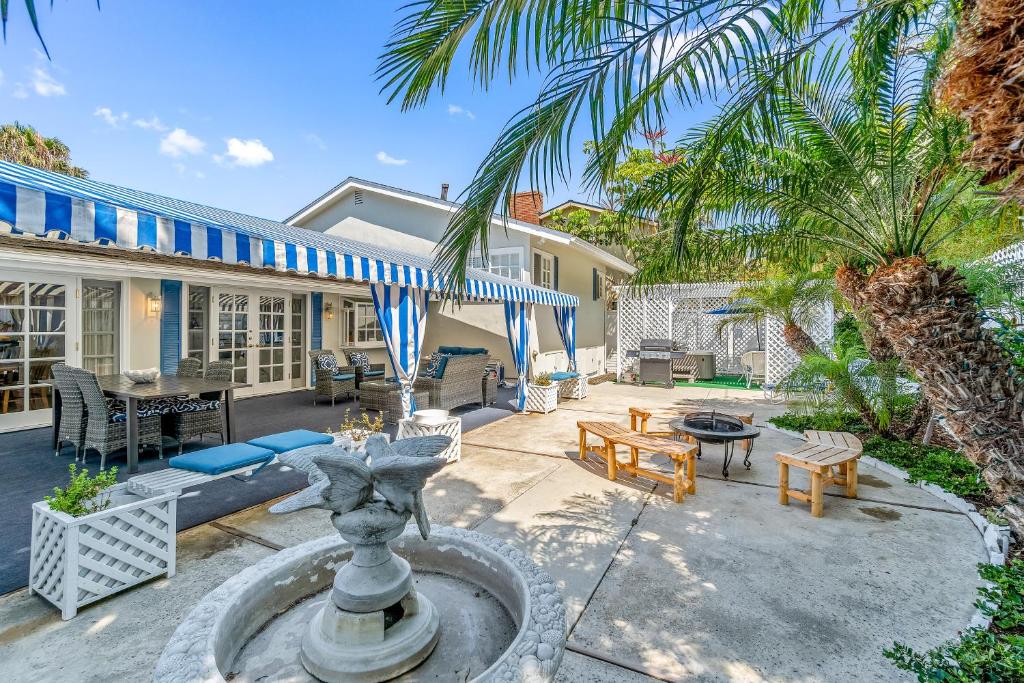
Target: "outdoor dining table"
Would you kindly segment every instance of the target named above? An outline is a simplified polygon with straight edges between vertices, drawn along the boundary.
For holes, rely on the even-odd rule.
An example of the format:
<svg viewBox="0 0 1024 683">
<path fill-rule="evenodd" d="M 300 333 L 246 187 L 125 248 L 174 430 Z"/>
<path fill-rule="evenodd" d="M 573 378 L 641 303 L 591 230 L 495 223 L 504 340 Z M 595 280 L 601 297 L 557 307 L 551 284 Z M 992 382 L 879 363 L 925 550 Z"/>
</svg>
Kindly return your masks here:
<svg viewBox="0 0 1024 683">
<path fill-rule="evenodd" d="M 250 384 L 221 380 L 167 376 L 161 376 L 151 383 L 135 383 L 121 375 L 101 375 L 96 378 L 105 395 L 123 400 L 126 405 L 126 432 L 128 473 L 138 472 L 138 452 L 139 440 L 138 409 L 139 401 L 216 392 L 223 395 L 224 426 L 223 437 L 226 444 L 235 441 L 235 425 L 233 417 L 233 401 L 235 389 L 249 388 Z M 53 448 L 56 449 L 60 424 L 62 407 L 60 392 L 52 379 L 46 382 L 54 387 L 53 425 Z"/>
</svg>

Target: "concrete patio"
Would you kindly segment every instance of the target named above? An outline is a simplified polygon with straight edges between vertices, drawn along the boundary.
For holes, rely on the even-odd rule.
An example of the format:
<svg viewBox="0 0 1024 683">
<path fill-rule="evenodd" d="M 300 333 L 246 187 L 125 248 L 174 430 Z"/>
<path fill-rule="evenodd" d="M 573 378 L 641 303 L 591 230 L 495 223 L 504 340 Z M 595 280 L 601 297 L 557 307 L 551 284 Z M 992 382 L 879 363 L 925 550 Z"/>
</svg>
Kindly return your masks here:
<svg viewBox="0 0 1024 683">
<path fill-rule="evenodd" d="M 603 464 L 577 460 L 577 419 L 625 419 L 626 407 L 714 406 L 755 411 L 755 425 L 784 410 L 755 392 L 685 388 L 665 389 L 601 384 L 584 401 L 566 402 L 550 415 L 515 415 L 465 434 L 462 460 L 433 478 L 425 494 L 433 523 L 476 529 L 519 545 L 556 578 L 567 605 L 570 635 L 560 681 L 903 681 L 881 654 L 896 639 L 924 649 L 954 636 L 972 618 L 978 563 L 986 559 L 981 538 L 968 519 L 924 491 L 862 465 L 858 501 L 829 494 L 823 519 L 813 518 L 804 504 L 777 505 L 775 452 L 798 444 L 797 440 L 767 429 L 755 443 L 750 472 L 735 460 L 730 481 L 722 480 L 720 447 L 708 447 L 698 466 L 697 493 L 674 505 L 668 487 L 626 476 L 609 483 Z M 0 678 L 6 681 L 146 681 L 171 632 L 203 595 L 239 570 L 285 547 L 334 532 L 324 511 L 310 510 L 283 517 L 270 516 L 265 503 L 178 534 L 178 576 L 153 582 L 86 608 L 72 621 L 62 622 L 56 609 L 21 590 L 0 598 Z M 804 485 L 799 472 L 791 473 L 792 484 Z"/>
</svg>

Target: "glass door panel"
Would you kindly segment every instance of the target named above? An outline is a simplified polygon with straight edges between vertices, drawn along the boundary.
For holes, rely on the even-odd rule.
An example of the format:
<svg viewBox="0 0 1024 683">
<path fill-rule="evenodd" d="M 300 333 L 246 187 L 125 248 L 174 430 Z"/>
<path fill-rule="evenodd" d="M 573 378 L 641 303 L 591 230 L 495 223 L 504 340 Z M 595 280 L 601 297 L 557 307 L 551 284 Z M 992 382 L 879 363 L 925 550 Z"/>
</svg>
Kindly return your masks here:
<svg viewBox="0 0 1024 683">
<path fill-rule="evenodd" d="M 82 368 L 99 375 L 119 374 L 120 370 L 119 360 L 120 348 L 119 342 L 120 330 L 120 283 L 92 281 L 83 281 L 82 292 Z"/>
<path fill-rule="evenodd" d="M 305 386 L 306 351 L 305 344 L 306 295 L 292 295 L 291 302 L 290 352 L 291 368 L 291 387 L 301 387 Z"/>
<path fill-rule="evenodd" d="M 219 293 L 217 297 L 217 305 L 218 325 L 216 343 L 217 359 L 232 362 L 234 369 L 234 382 L 250 383 L 249 364 L 250 331 L 249 294 Z"/>
<path fill-rule="evenodd" d="M 286 295 L 260 295 L 259 300 L 258 328 L 257 333 L 258 344 L 257 371 L 257 381 L 263 391 L 275 388 L 285 388 L 289 374 L 286 370 L 286 359 L 285 355 L 287 338 Z M 277 387 L 270 386 L 279 383 L 283 386 Z"/>
</svg>

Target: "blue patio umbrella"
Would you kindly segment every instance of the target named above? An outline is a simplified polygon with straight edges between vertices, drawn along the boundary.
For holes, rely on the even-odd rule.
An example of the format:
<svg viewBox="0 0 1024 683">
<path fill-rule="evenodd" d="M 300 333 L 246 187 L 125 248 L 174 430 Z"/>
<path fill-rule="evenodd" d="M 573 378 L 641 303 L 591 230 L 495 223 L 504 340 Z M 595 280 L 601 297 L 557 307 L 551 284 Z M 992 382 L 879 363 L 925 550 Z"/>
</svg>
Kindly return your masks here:
<svg viewBox="0 0 1024 683">
<path fill-rule="evenodd" d="M 742 298 L 729 302 L 724 306 L 704 312 L 707 314 L 714 315 L 737 315 L 755 313 L 759 310 L 749 298 Z M 755 332 L 757 340 L 757 346 L 760 350 L 761 345 L 759 324 L 755 323 Z"/>
</svg>

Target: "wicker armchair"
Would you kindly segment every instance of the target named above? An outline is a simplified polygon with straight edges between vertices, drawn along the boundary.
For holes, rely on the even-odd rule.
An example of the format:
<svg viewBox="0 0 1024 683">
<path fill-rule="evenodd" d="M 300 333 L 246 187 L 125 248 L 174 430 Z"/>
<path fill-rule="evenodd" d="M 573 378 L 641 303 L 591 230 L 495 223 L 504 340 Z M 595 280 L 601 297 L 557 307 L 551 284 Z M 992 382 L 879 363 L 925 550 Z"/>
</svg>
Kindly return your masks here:
<svg viewBox="0 0 1024 683">
<path fill-rule="evenodd" d="M 178 377 L 191 378 L 197 378 L 202 377 L 202 360 L 190 357 L 180 358 L 175 375 Z"/>
<path fill-rule="evenodd" d="M 316 380 L 314 398 L 314 405 L 319 396 L 330 397 L 332 406 L 337 398 L 356 396 L 356 370 L 350 366 L 339 366 L 333 370 L 321 367 L 320 358 L 324 356 L 335 357 L 332 351 L 320 349 L 318 350 L 310 350 L 308 353 L 313 365 Z"/>
<path fill-rule="evenodd" d="M 473 355 L 459 355 L 449 357 L 441 378 L 425 377 L 418 377 L 414 386 L 418 389 L 427 389 L 429 396 L 430 408 L 450 409 L 470 403 L 480 403 L 482 407 L 485 401 L 482 381 L 485 368 L 490 358 L 483 353 Z M 421 365 L 425 366 L 425 361 Z"/>
<path fill-rule="evenodd" d="M 382 363 L 376 364 L 370 364 L 366 368 L 360 363 L 355 363 L 352 359 L 351 353 L 364 353 L 361 349 L 355 348 L 353 349 L 341 349 L 349 366 L 355 369 L 355 377 L 356 388 L 358 389 L 364 380 L 381 381 L 385 380 L 386 368 L 386 364 Z"/>
<path fill-rule="evenodd" d="M 58 434 L 55 456 L 59 456 L 64 442 L 69 440 L 75 447 L 75 460 L 79 459 L 83 445 L 87 424 L 87 414 L 82 394 L 75 379 L 72 369 L 61 363 L 52 365 L 52 370 L 57 390 L 60 394 L 62 405 L 61 417 Z"/>
<path fill-rule="evenodd" d="M 79 368 L 68 368 L 73 375 L 81 393 L 87 412 L 87 425 L 82 448 L 82 462 L 84 463 L 88 449 L 92 448 L 100 453 L 100 470 L 104 470 L 107 454 L 127 446 L 127 417 L 124 405 L 109 402 L 103 394 L 95 375 Z M 162 459 L 161 410 L 157 407 L 144 405 L 138 408 L 139 446 L 150 445 L 156 446 Z"/>
<path fill-rule="evenodd" d="M 185 398 L 174 401 L 169 407 L 174 417 L 174 435 L 178 443 L 178 455 L 182 453 L 184 441 L 197 437 L 201 439 L 207 434 L 217 434 L 224 444 L 224 425 L 221 407 L 221 394 L 217 392 L 207 392 L 199 395 L 198 399 Z M 205 375 L 207 379 L 230 381 L 233 375 L 233 367 L 231 361 L 213 361 L 209 365 Z"/>
</svg>

